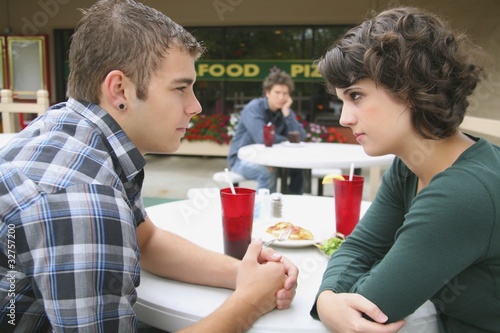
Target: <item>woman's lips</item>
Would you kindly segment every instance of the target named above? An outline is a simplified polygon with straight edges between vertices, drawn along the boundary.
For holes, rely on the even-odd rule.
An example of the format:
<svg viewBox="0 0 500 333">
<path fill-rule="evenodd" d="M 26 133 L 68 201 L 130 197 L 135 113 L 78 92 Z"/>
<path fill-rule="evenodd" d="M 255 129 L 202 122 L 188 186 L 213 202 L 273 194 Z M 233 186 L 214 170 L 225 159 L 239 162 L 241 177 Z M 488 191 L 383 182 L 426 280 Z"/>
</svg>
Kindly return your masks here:
<svg viewBox="0 0 500 333">
<path fill-rule="evenodd" d="M 366 133 L 353 133 L 356 140 L 357 141 L 359 142 L 364 138 L 365 134 Z"/>
</svg>

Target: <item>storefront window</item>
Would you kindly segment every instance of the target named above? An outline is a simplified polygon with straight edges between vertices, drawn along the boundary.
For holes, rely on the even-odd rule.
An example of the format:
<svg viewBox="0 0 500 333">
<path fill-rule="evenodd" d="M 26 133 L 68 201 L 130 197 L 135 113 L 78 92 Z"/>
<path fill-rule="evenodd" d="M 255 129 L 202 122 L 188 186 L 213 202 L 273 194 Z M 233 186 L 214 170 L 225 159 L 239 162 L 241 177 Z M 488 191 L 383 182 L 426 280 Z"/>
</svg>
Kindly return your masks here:
<svg viewBox="0 0 500 333">
<path fill-rule="evenodd" d="M 197 27 L 195 28 L 187 28 L 188 31 L 196 37 L 198 41 L 201 41 L 206 48 L 206 52 L 203 57 L 203 59 L 225 59 L 225 35 L 224 37 L 225 30 L 224 28 L 202 27 Z"/>
<path fill-rule="evenodd" d="M 227 48 L 228 52 L 226 56 L 227 59 L 303 59 L 306 57 L 310 57 L 312 49 L 312 36 L 311 29 L 303 28 L 265 27 L 245 27 L 243 28 L 227 28 L 226 33 Z"/>
<path fill-rule="evenodd" d="M 195 93 L 201 104 L 205 114 L 230 113 L 240 111 L 249 100 L 262 95 L 262 82 L 271 67 L 275 66 L 287 71 L 295 79 L 295 90 L 292 95 L 294 99 L 293 109 L 305 119 L 331 125 L 338 118 L 340 102 L 326 93 L 322 77 L 312 67 L 313 60 L 318 59 L 339 36 L 346 31 L 347 26 L 297 26 L 279 27 L 272 26 L 268 27 L 195 27 L 187 28 L 195 37 L 205 45 L 207 51 L 197 64 L 209 65 L 215 63 L 210 75 L 198 75 L 195 87 Z M 65 100 L 68 71 L 67 56 L 72 29 L 56 29 L 54 33 L 57 63 L 62 65 L 56 66 L 57 101 Z M 222 75 L 217 78 L 229 63 L 232 77 Z M 256 75 L 239 75 L 246 72 L 255 74 L 255 68 L 260 66 L 261 72 Z"/>
<path fill-rule="evenodd" d="M 209 28 L 197 27 L 188 29 L 198 40 L 202 41 L 207 48 L 207 52 L 199 62 L 204 64 L 206 72 L 213 68 L 212 75 L 209 79 L 202 75 L 198 75 L 198 80 L 195 86 L 195 92 L 203 107 L 204 113 L 209 114 L 238 112 L 253 98 L 262 96 L 262 79 L 267 73 L 261 73 L 255 77 L 247 76 L 239 80 L 237 71 L 253 70 L 251 66 L 257 61 L 262 68 L 268 68 L 275 61 L 277 67 L 284 66 L 283 71 L 291 68 L 283 65 L 286 61 L 296 61 L 300 72 L 301 64 L 305 72 L 293 77 L 295 81 L 294 102 L 293 107 L 296 112 L 307 120 L 313 121 L 317 120 L 330 125 L 338 113 L 338 101 L 327 94 L 324 88 L 323 80 L 319 75 L 314 75 L 312 65 L 313 60 L 319 58 L 327 49 L 347 28 L 346 26 L 319 26 L 315 27 L 227 27 Z M 232 77 L 222 76 L 222 71 L 227 70 L 228 63 L 232 66 Z M 213 76 L 219 74 L 222 78 L 218 79 Z M 231 61 L 238 62 L 234 65 Z"/>
</svg>

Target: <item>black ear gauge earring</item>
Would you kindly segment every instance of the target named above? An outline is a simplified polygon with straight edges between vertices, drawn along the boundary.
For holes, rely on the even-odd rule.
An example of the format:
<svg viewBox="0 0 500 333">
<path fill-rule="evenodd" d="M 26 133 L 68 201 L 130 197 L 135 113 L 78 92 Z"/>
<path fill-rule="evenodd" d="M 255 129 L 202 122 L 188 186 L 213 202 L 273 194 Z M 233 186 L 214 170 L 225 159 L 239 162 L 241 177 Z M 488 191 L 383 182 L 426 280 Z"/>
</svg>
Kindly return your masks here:
<svg viewBox="0 0 500 333">
<path fill-rule="evenodd" d="M 123 104 L 119 104 L 119 106 L 118 106 L 120 110 L 124 110 L 125 109 L 125 105 L 122 103 Z"/>
</svg>

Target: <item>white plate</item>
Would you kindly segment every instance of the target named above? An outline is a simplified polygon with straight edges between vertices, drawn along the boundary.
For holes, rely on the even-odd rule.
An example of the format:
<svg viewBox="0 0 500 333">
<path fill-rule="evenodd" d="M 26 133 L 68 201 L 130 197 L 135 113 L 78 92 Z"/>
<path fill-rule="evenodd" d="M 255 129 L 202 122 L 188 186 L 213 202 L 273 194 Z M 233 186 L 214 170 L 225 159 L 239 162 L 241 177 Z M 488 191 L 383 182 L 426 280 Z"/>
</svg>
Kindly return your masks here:
<svg viewBox="0 0 500 333">
<path fill-rule="evenodd" d="M 303 142 L 296 143 L 292 143 L 288 141 L 284 141 L 286 142 L 282 142 L 282 145 L 286 147 L 304 147 L 305 145 L 305 143 Z"/>
<path fill-rule="evenodd" d="M 270 247 L 277 246 L 275 247 L 292 248 L 299 248 L 312 246 L 316 242 L 313 238 L 313 240 L 297 240 L 277 241 L 273 242 L 270 246 Z"/>
<path fill-rule="evenodd" d="M 276 241 L 270 246 L 275 247 L 299 248 L 314 246 L 314 243 L 322 241 L 325 237 L 327 238 L 335 233 L 334 216 L 334 212 L 333 208 L 323 212 L 321 207 L 309 207 L 311 211 L 303 208 L 298 210 L 291 206 L 296 202 L 284 195 L 283 202 L 283 217 L 279 218 L 257 219 L 253 225 L 253 237 L 266 241 L 274 238 L 274 236 L 266 232 L 267 228 L 279 222 L 289 222 L 308 230 L 313 234 L 314 240 L 298 240 Z M 333 204 L 330 198 L 325 197 L 324 200 Z"/>
<path fill-rule="evenodd" d="M 313 239 L 311 240 L 298 240 L 274 241 L 270 246 L 270 247 L 274 247 L 274 246 L 278 247 L 289 248 L 299 248 L 306 247 L 314 245 L 317 241 L 318 240 Z M 257 236 L 263 240 L 265 242 L 274 239 L 275 237 L 265 231 L 265 230 L 269 226 L 274 224 L 275 223 L 271 223 L 268 225 L 263 229 L 262 227 L 256 232 Z"/>
</svg>

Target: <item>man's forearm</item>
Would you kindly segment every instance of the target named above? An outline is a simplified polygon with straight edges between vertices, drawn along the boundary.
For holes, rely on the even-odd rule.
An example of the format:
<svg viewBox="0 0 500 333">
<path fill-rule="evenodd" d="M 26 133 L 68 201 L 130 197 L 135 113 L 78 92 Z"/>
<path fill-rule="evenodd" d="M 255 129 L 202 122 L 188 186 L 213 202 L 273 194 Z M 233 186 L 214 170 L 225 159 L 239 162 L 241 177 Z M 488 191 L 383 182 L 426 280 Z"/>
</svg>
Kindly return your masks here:
<svg viewBox="0 0 500 333">
<path fill-rule="evenodd" d="M 234 258 L 202 248 L 195 244 L 179 236 L 164 230 L 156 229 L 145 247 L 141 247 L 141 267 L 150 272 L 156 275 L 184 282 L 233 289 L 235 288 L 236 277 L 240 262 Z"/>
<path fill-rule="evenodd" d="M 261 316 L 269 311 L 269 308 L 274 308 L 276 304 L 251 304 L 246 297 L 235 292 L 217 309 L 211 314 L 197 323 L 183 330 L 179 331 L 179 333 L 193 333 L 204 332 L 233 333 L 246 332 Z"/>
</svg>

